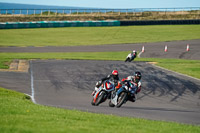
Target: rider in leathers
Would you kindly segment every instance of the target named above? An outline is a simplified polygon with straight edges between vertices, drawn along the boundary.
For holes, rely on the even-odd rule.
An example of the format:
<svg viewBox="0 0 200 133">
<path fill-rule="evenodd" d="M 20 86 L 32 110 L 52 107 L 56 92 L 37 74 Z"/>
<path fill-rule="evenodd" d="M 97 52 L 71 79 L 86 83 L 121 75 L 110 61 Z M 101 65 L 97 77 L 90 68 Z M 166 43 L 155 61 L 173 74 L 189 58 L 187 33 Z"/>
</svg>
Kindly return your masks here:
<svg viewBox="0 0 200 133">
<path fill-rule="evenodd" d="M 105 80 L 110 80 L 110 82 L 113 82 L 116 88 L 116 86 L 117 86 L 119 81 L 118 72 L 117 70 L 113 70 L 112 73 L 113 74 L 111 74 L 106 77 L 101 79 L 101 81 L 98 81 L 96 84 L 95 90 L 93 91 L 92 95 L 96 94 L 95 93 L 101 85 Z"/>
<path fill-rule="evenodd" d="M 127 57 L 130 55 L 130 61 L 134 60 L 137 56 L 137 54 L 136 50 L 133 50 Z M 129 61 L 128 60 L 128 58 L 126 58 L 125 62 Z"/>
<path fill-rule="evenodd" d="M 126 78 L 122 79 L 122 84 L 126 84 L 130 82 L 131 82 L 131 86 L 128 86 L 132 89 L 128 90 L 131 92 L 131 98 L 129 100 L 133 102 L 135 102 L 136 98 L 136 94 L 140 92 L 141 90 L 141 80 L 140 82 L 141 78 L 141 73 L 138 71 L 136 71 L 133 76 L 129 76 Z"/>
</svg>

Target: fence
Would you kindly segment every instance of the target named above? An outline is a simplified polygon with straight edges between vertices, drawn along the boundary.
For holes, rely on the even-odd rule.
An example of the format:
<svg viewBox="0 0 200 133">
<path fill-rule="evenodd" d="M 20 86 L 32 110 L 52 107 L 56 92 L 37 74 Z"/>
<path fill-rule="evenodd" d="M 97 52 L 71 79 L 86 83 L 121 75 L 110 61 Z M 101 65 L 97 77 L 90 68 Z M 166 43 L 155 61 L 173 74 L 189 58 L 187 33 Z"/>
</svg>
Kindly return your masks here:
<svg viewBox="0 0 200 133">
<path fill-rule="evenodd" d="M 80 16 L 85 17 L 83 16 L 92 17 L 96 17 L 103 16 L 108 18 L 105 19 L 108 19 L 113 16 L 115 17 L 115 18 L 112 19 L 116 19 L 116 16 L 121 17 L 116 20 L 130 19 L 131 20 L 158 20 L 179 19 L 200 19 L 200 7 L 189 7 L 185 8 L 144 8 L 124 9 L 0 9 L 0 17 L 8 17 L 12 16 L 19 17 L 17 16 L 36 17 L 58 17 L 60 16 L 65 17 L 72 16 L 70 17 Z"/>
<path fill-rule="evenodd" d="M 181 14 L 196 14 L 200 15 L 200 7 L 189 7 L 185 8 L 143 8 L 125 9 L 0 9 L 0 15 L 75 15 L 88 14 L 86 15 L 93 14 L 100 14 L 102 15 L 107 14 L 126 15 L 130 14 L 134 15 L 140 13 L 150 12 L 160 14 L 168 14 L 172 13 Z"/>
</svg>

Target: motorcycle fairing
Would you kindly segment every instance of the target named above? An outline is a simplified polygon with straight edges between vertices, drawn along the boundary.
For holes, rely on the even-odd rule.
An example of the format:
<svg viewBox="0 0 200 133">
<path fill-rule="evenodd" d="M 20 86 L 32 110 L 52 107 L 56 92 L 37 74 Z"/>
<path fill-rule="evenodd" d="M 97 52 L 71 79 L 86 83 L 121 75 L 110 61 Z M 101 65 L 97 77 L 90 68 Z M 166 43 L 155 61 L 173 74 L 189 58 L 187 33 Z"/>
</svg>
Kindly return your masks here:
<svg viewBox="0 0 200 133">
<path fill-rule="evenodd" d="M 111 83 L 107 82 L 105 83 L 106 87 L 104 87 L 108 90 L 112 89 L 113 87 L 113 85 Z"/>
</svg>

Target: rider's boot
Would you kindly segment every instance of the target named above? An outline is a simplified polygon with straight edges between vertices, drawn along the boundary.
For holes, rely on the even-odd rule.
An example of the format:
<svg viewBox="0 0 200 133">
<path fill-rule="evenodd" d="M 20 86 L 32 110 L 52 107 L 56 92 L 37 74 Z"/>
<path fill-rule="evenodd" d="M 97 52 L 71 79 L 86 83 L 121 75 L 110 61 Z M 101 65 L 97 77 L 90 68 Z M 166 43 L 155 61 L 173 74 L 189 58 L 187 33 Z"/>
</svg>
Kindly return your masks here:
<svg viewBox="0 0 200 133">
<path fill-rule="evenodd" d="M 132 94 L 134 95 L 131 95 L 131 101 L 134 102 L 135 102 L 137 98 L 136 94 Z"/>
<path fill-rule="evenodd" d="M 134 98 L 135 102 L 137 100 L 137 96 L 138 95 L 134 94 L 135 97 Z"/>
</svg>

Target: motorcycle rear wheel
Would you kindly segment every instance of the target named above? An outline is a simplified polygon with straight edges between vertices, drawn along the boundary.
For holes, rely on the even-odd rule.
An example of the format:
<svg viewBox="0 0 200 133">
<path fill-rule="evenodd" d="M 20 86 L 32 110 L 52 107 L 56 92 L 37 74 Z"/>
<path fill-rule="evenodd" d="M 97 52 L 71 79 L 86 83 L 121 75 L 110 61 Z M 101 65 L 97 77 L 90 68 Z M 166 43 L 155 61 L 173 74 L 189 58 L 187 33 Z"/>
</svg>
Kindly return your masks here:
<svg viewBox="0 0 200 133">
<path fill-rule="evenodd" d="M 115 106 L 110 100 L 109 102 L 109 106 L 111 107 L 115 107 Z"/>
</svg>

